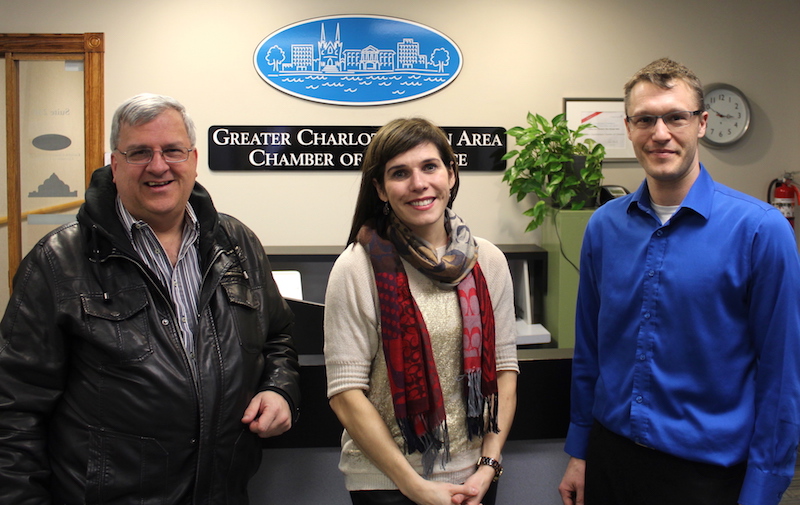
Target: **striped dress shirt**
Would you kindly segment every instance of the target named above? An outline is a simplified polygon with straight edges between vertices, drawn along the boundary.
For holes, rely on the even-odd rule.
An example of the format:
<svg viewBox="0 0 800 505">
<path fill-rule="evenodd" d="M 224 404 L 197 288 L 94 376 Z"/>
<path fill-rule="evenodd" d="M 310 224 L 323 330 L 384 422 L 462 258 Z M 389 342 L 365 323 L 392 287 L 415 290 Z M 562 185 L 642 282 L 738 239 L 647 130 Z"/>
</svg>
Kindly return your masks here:
<svg viewBox="0 0 800 505">
<path fill-rule="evenodd" d="M 198 297 L 202 278 L 199 262 L 199 246 L 200 226 L 192 206 L 187 202 L 182 240 L 176 264 L 172 265 L 164 249 L 152 228 L 144 220 L 136 220 L 125 208 L 119 196 L 116 197 L 116 206 L 118 215 L 134 248 L 146 265 L 155 273 L 162 284 L 168 289 L 180 326 L 182 341 L 188 356 L 194 358 L 194 335 L 198 325 Z"/>
</svg>

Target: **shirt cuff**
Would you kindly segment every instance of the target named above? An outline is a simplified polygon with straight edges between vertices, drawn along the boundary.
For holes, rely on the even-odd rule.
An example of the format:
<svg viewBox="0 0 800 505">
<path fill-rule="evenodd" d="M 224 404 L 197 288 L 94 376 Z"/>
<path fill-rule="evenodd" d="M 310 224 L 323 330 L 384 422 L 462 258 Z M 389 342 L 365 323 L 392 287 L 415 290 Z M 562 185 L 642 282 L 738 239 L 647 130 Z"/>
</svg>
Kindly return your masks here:
<svg viewBox="0 0 800 505">
<path fill-rule="evenodd" d="M 748 466 L 739 500 L 740 505 L 778 505 L 785 491 L 789 486 L 791 479 L 787 477 L 773 474 Z"/>
<path fill-rule="evenodd" d="M 591 426 L 581 426 L 574 423 L 570 423 L 565 445 L 565 451 L 571 456 L 580 459 L 586 459 L 586 456 Z"/>
</svg>

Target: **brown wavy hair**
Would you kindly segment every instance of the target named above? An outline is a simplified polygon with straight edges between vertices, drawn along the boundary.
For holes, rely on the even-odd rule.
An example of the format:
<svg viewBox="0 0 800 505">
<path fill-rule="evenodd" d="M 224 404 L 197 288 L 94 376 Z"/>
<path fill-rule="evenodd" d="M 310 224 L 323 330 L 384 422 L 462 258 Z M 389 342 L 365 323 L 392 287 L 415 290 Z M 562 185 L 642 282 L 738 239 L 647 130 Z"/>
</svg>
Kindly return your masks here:
<svg viewBox="0 0 800 505">
<path fill-rule="evenodd" d="M 362 179 L 347 244 L 355 242 L 357 234 L 364 224 L 370 224 L 384 238 L 388 219 L 383 213 L 384 203 L 379 197 L 375 184 L 383 187 L 386 164 L 395 157 L 425 143 L 431 143 L 436 147 L 444 164 L 454 172 L 455 180 L 447 205 L 450 209 L 456 197 L 459 185 L 459 169 L 456 156 L 444 131 L 426 119 L 416 117 L 395 119 L 380 128 L 366 148 L 361 167 Z"/>
</svg>

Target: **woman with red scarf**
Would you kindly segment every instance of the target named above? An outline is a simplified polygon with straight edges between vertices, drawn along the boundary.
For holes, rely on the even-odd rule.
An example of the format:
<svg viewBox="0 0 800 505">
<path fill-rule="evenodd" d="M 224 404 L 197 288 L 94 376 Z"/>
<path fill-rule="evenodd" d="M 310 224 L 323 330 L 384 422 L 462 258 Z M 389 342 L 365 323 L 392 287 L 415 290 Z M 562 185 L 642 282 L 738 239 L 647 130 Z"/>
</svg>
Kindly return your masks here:
<svg viewBox="0 0 800 505">
<path fill-rule="evenodd" d="M 396 119 L 380 129 L 366 150 L 362 167 L 362 181 L 346 250 L 338 257 L 330 276 L 326 295 L 325 352 L 330 403 L 344 427 L 340 465 L 354 505 L 401 504 L 410 505 L 495 504 L 496 482 L 502 472 L 501 454 L 516 408 L 517 365 L 512 283 L 504 253 L 488 241 L 473 236 L 464 222 L 451 209 L 460 182 L 456 158 L 444 132 L 423 118 Z"/>
</svg>

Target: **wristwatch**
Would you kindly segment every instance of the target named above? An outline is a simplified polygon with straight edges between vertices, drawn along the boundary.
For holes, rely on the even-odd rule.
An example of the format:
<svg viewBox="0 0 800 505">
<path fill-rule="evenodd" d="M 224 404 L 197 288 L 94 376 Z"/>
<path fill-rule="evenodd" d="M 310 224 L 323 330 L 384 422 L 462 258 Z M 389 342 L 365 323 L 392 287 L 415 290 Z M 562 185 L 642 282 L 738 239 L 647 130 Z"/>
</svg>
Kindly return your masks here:
<svg viewBox="0 0 800 505">
<path fill-rule="evenodd" d="M 495 472 L 495 477 L 493 478 L 493 482 L 497 482 L 502 474 L 503 472 L 503 468 L 499 461 L 489 457 L 483 456 L 478 459 L 477 466 L 487 465 L 493 468 Z"/>
</svg>

